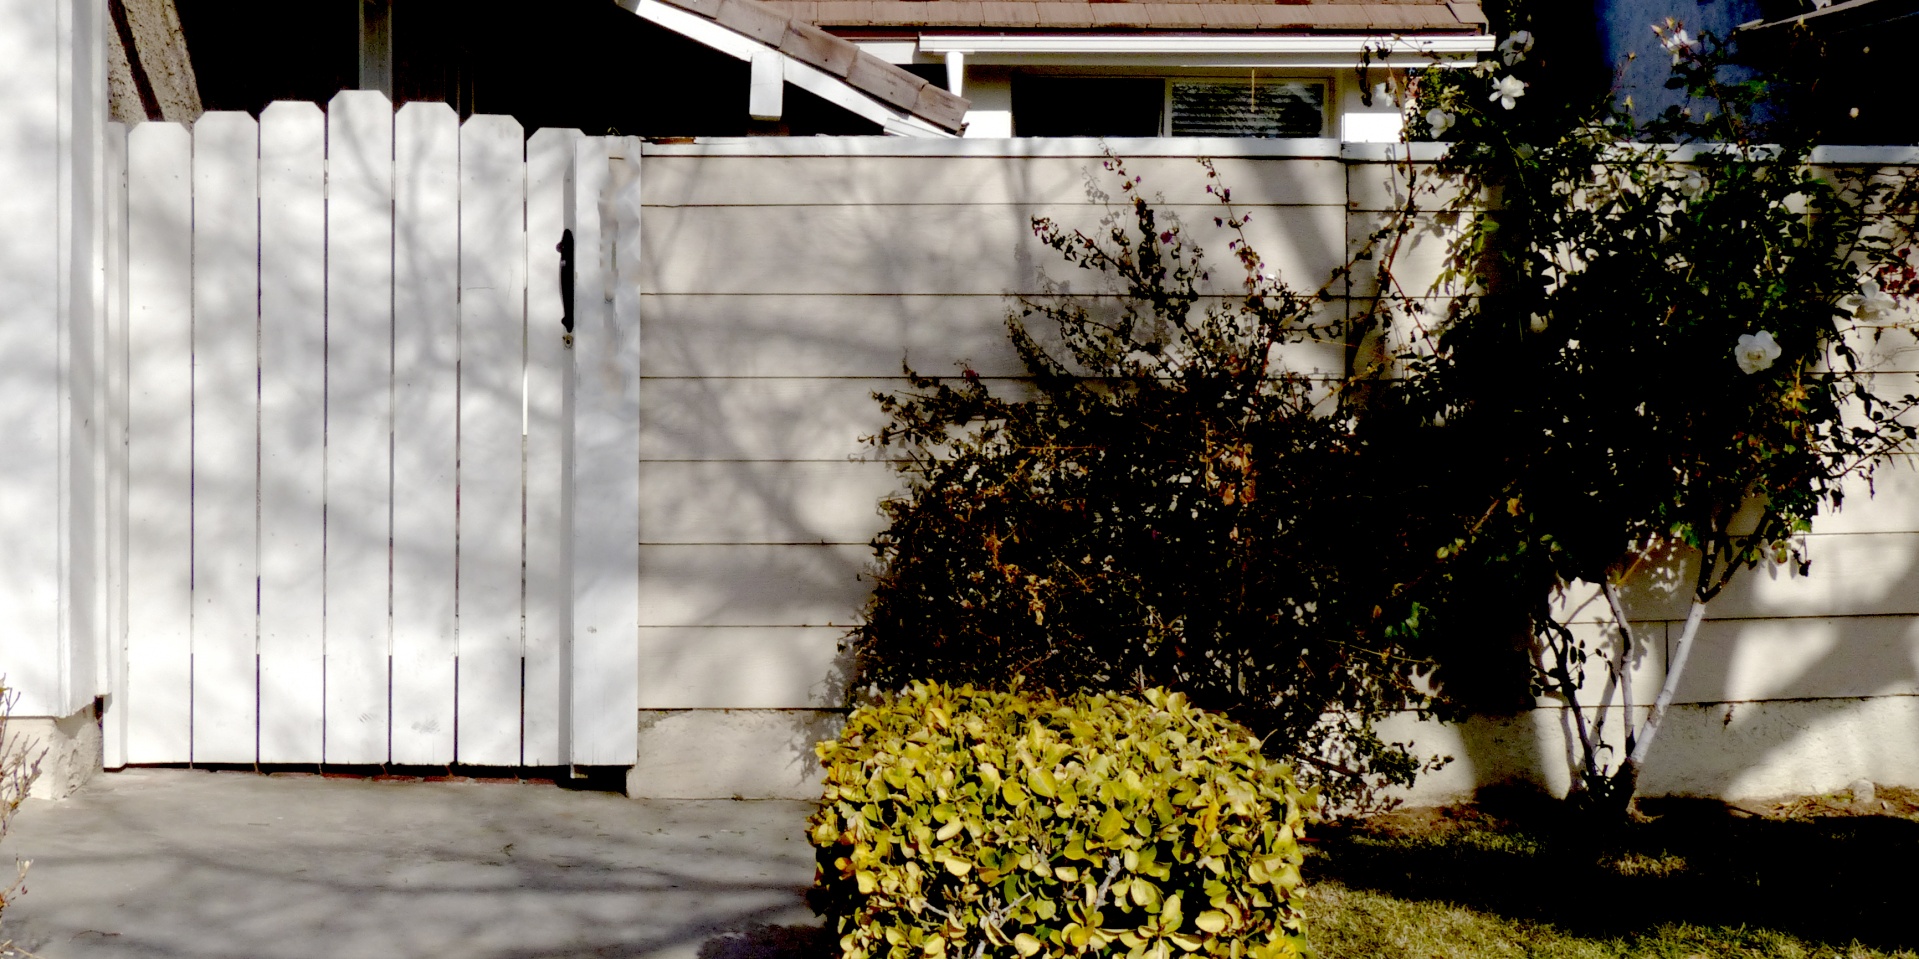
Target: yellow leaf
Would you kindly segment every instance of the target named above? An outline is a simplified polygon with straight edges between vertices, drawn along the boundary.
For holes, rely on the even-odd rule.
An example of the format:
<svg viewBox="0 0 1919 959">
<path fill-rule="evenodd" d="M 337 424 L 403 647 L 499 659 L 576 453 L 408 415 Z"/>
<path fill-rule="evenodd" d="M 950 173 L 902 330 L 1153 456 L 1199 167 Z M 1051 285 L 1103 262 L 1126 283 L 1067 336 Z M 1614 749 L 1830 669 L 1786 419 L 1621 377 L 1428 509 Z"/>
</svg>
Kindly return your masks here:
<svg viewBox="0 0 1919 959">
<path fill-rule="evenodd" d="M 1171 930 L 1176 930 L 1182 923 L 1181 893 L 1176 892 L 1166 897 L 1162 906 L 1159 923 L 1162 929 Z"/>
<path fill-rule="evenodd" d="M 1043 944 L 1040 940 L 1028 933 L 1020 933 L 1013 939 L 1013 947 L 1020 956 L 1032 956 L 1040 950 Z"/>
<path fill-rule="evenodd" d="M 1212 934 L 1218 934 L 1224 930 L 1228 924 L 1229 918 L 1226 913 L 1215 910 L 1208 910 L 1198 914 L 1195 918 L 1195 923 L 1202 931 Z"/>
<path fill-rule="evenodd" d="M 941 862 L 948 872 L 957 877 L 964 877 L 972 868 L 972 864 L 964 860 L 949 856 L 942 858 Z"/>
<path fill-rule="evenodd" d="M 935 834 L 936 839 L 943 842 L 956 836 L 963 828 L 963 821 L 958 818 L 954 818 L 941 827 Z"/>
</svg>

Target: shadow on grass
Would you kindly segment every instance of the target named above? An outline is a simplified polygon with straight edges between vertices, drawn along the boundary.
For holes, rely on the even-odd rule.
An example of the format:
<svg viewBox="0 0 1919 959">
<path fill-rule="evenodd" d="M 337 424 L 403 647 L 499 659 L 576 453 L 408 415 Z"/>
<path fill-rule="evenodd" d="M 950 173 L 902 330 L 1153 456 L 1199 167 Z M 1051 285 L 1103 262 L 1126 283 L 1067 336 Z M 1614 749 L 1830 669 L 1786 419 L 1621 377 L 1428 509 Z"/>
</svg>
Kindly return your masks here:
<svg viewBox="0 0 1919 959">
<path fill-rule="evenodd" d="M 1307 867 L 1307 881 L 1326 880 L 1407 900 L 1441 902 L 1515 919 L 1548 923 L 1581 937 L 1627 937 L 1664 924 L 1766 929 L 1841 948 L 1853 942 L 1884 950 L 1919 950 L 1919 925 L 1912 916 L 1919 885 L 1919 821 L 1886 814 L 1788 820 L 1765 817 L 1717 801 L 1668 799 L 1641 803 L 1646 820 L 1596 830 L 1551 801 L 1508 796 L 1457 809 L 1398 813 L 1358 826 L 1321 828 Z"/>
</svg>

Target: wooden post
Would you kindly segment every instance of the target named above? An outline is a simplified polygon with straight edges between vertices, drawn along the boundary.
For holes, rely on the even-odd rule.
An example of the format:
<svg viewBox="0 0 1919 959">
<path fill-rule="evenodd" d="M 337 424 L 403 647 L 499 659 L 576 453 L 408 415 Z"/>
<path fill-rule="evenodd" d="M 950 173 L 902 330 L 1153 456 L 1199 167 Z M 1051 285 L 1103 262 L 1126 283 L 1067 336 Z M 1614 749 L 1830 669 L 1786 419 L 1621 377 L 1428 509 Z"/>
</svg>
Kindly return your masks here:
<svg viewBox="0 0 1919 959">
<path fill-rule="evenodd" d="M 608 209 L 611 174 L 608 139 L 586 138 L 576 142 L 566 209 L 566 226 L 575 236 L 574 325 L 569 409 L 572 425 L 563 510 L 570 533 L 568 549 L 571 602 L 564 635 L 569 639 L 566 760 L 575 765 L 632 765 L 637 759 L 639 568 L 639 339 L 637 286 L 616 296 L 616 285 L 636 278 L 639 249 L 639 142 L 626 140 L 624 211 Z"/>
</svg>

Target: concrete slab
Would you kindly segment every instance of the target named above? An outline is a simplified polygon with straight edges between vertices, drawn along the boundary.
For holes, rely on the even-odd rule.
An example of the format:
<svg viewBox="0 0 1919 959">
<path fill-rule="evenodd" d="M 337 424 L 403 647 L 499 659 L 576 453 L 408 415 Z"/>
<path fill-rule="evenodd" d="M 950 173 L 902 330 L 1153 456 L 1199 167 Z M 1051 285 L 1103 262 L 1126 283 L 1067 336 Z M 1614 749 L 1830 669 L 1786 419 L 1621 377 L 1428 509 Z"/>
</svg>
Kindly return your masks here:
<svg viewBox="0 0 1919 959">
<path fill-rule="evenodd" d="M 817 940 L 818 921 L 802 903 L 813 862 L 804 834 L 807 802 L 640 800 L 538 784 L 395 782 L 133 768 L 100 776 L 66 801 L 25 804 L 0 852 L 7 874 L 15 856 L 33 859 L 26 895 L 8 908 L 1 936 L 45 959 L 368 957 L 746 959 L 798 956 Z"/>
</svg>

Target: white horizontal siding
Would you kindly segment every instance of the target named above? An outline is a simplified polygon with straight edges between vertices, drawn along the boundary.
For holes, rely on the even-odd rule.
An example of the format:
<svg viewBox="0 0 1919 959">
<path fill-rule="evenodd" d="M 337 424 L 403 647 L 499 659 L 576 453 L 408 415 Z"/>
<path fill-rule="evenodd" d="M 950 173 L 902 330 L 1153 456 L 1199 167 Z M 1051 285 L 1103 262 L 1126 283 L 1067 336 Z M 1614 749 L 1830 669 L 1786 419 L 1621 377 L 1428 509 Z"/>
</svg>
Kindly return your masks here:
<svg viewBox="0 0 1919 959">
<path fill-rule="evenodd" d="M 1004 337 L 1010 293 L 1040 293 L 1046 274 L 1101 306 L 1091 275 L 1068 268 L 1031 236 L 1032 214 L 1091 230 L 1099 217 L 1082 190 L 1100 162 L 1069 144 L 1051 144 L 1020 160 L 976 145 L 907 148 L 882 161 L 863 146 L 732 142 L 646 147 L 642 481 L 643 708 L 663 710 L 788 710 L 831 705 L 846 677 L 836 644 L 868 595 L 866 541 L 882 524 L 876 503 L 900 482 L 860 441 L 886 423 L 869 394 L 903 387 L 901 361 L 934 376 L 970 369 L 1015 392 L 1023 371 Z M 1919 693 L 1919 473 L 1906 456 L 1880 471 L 1874 498 L 1861 481 L 1848 481 L 1846 509 L 1814 522 L 1811 578 L 1765 568 L 1745 573 L 1711 608 L 1680 703 L 1762 700 L 1781 704 Z M 1220 167 L 1268 265 L 1296 285 L 1312 287 L 1361 245 L 1406 192 L 1402 167 L 1334 162 L 1328 157 L 1227 160 Z M 1564 766 L 1565 711 L 1550 707 L 1496 729 L 1478 729 L 1458 751 L 1474 782 Z M 1229 294 L 1238 282 L 1203 172 L 1186 157 L 1162 156 L 1128 162 L 1224 268 L 1214 280 Z M 1641 646 L 1632 674 L 1632 701 L 1643 708 L 1657 690 L 1691 576 L 1684 563 L 1667 571 L 1682 588 L 1666 594 L 1639 580 L 1628 589 Z M 1777 730 L 1769 756 L 1733 751 L 1765 775 L 1739 773 L 1715 760 L 1706 774 L 1648 774 L 1648 789 L 1754 788 L 1826 735 L 1814 724 L 1799 743 Z M 1398 245 L 1396 265 L 1406 293 L 1425 296 L 1444 263 L 1445 226 L 1427 219 Z M 1919 353 L 1902 334 L 1869 344 L 1881 391 L 1919 388 Z M 1686 763 L 1694 750 L 1726 748 L 1694 705 L 1681 705 L 1667 759 Z M 1589 642 L 1609 641 L 1604 604 L 1576 589 L 1566 607 Z M 1296 368 L 1330 372 L 1345 366 L 1342 345 L 1296 347 L 1286 359 Z M 1588 705 L 1619 701 L 1603 670 L 1594 670 L 1580 696 Z M 1365 309 L 1339 284 L 1331 309 Z M 1898 757 L 1855 757 L 1902 770 Z M 1353 293 L 1370 292 L 1364 261 Z M 1432 780 L 1442 790 L 1458 769 Z"/>
<path fill-rule="evenodd" d="M 746 544 L 642 545 L 640 550 L 641 626 L 839 626 L 854 622 L 868 591 L 859 579 L 870 554 L 865 544 Z"/>
<path fill-rule="evenodd" d="M 1098 202 L 1087 195 L 1088 171 L 1099 171 L 1100 163 L 1082 158 L 1037 158 L 1015 163 L 959 157 L 899 157 L 864 161 L 822 156 L 742 157 L 652 158 L 645 184 L 645 202 L 657 206 L 878 206 L 958 204 L 975 207 L 1029 206 L 1072 207 Z M 1219 203 L 1206 187 L 1220 183 L 1231 187 L 1231 199 L 1241 207 L 1318 205 L 1345 207 L 1347 166 L 1335 159 L 1259 160 L 1225 157 L 1214 162 L 1220 178 L 1210 181 L 1203 168 L 1188 157 L 1127 158 L 1124 165 L 1144 196 L 1175 205 L 1212 207 Z M 1128 201 L 1110 179 L 1096 182 L 1118 202 Z"/>
<path fill-rule="evenodd" d="M 697 460 L 646 463 L 641 482 L 641 537 L 647 544 L 808 543 L 860 544 L 869 541 L 884 525 L 877 504 L 899 487 L 901 479 L 891 463 L 872 461 L 837 461 Z"/>
<path fill-rule="evenodd" d="M 844 704 L 843 680 L 848 664 L 838 646 L 847 633 L 840 627 L 766 626 L 657 626 L 640 629 L 641 660 L 644 664 L 639 691 L 640 709 L 832 709 Z"/>
<path fill-rule="evenodd" d="M 1103 234 L 1100 208 L 1031 204 L 997 207 L 897 204 L 850 206 L 740 206 L 647 208 L 643 240 L 647 250 L 639 279 L 641 289 L 656 293 L 865 294 L 1038 294 L 1048 291 L 1048 275 L 1066 292 L 1103 292 L 1093 274 L 1070 268 L 1034 240 L 1030 220 L 1035 215 L 1051 216 L 1063 229 Z M 1244 233 L 1271 271 L 1304 289 L 1317 290 L 1346 259 L 1343 207 L 1330 206 L 1242 207 L 1252 217 Z M 1174 205 L 1159 209 L 1162 230 L 1175 217 L 1184 224 L 1186 238 L 1213 252 L 1219 263 L 1230 257 L 1231 230 L 1215 225 L 1216 206 Z M 1229 293 L 1243 288 L 1243 274 L 1220 268 L 1202 288 Z"/>
<path fill-rule="evenodd" d="M 987 377 L 1025 376 L 1027 372 L 1008 339 L 1007 318 L 1021 307 L 1015 299 L 1000 294 L 808 295 L 685 293 L 642 297 L 648 345 L 642 371 L 647 377 L 831 377 L 898 378 L 904 362 L 925 376 L 953 376 L 966 369 Z M 1341 371 L 1344 366 L 1344 345 L 1337 342 L 1310 342 L 1284 347 L 1287 364 L 1299 371 Z M 1096 319 L 1117 317 L 1122 307 L 1118 297 L 1088 295 L 1075 301 Z M 1051 323 L 1036 315 L 1026 326 L 1044 344 L 1058 341 Z M 1339 315 L 1348 308 L 1344 299 L 1319 305 L 1316 316 Z M 1201 308 L 1231 305 L 1229 297 L 1202 300 Z"/>
</svg>

